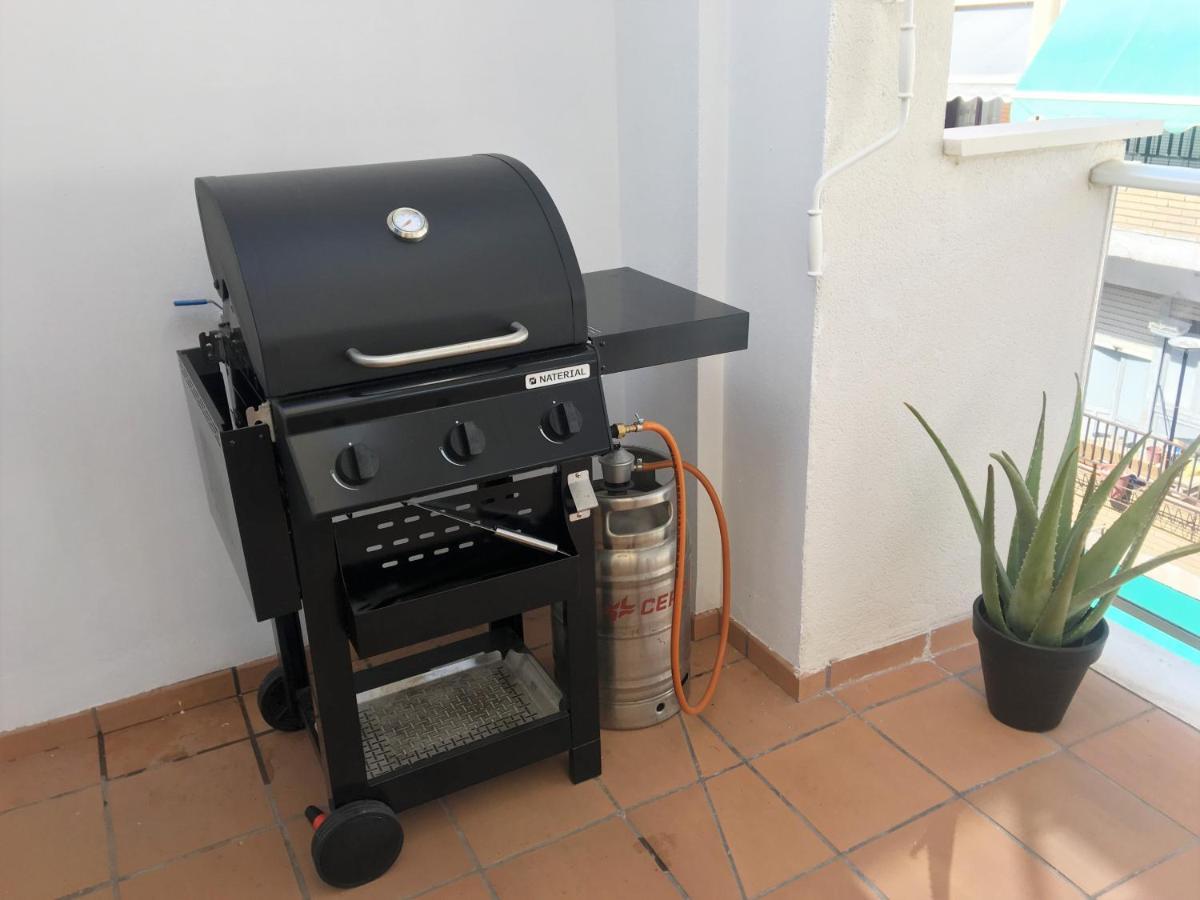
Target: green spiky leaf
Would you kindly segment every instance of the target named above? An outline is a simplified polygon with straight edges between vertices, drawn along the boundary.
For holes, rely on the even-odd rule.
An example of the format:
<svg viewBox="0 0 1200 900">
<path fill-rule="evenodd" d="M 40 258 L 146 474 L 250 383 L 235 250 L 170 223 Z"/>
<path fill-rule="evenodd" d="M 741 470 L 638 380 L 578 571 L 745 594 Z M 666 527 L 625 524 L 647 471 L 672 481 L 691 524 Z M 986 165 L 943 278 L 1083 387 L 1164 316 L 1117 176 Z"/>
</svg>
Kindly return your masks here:
<svg viewBox="0 0 1200 900">
<path fill-rule="evenodd" d="M 1040 477 L 1043 464 L 1044 439 L 1047 397 L 1043 391 L 1041 412 L 1029 463 L 1026 474 L 1025 481 L 1029 493 L 1036 505 L 1039 499 Z"/>
<path fill-rule="evenodd" d="M 1062 575 L 1055 586 L 1050 598 L 1038 621 L 1030 635 L 1030 642 L 1044 646 L 1062 646 L 1064 639 L 1064 632 L 1080 562 L 1085 550 L 1082 541 L 1075 545 L 1071 545 L 1067 551 L 1068 562 Z"/>
<path fill-rule="evenodd" d="M 1120 572 L 1092 587 L 1077 590 L 1072 599 L 1072 606 L 1080 609 L 1088 606 L 1097 598 L 1117 590 L 1126 583 L 1164 564 L 1193 553 L 1200 552 L 1200 543 L 1194 543 L 1170 551 L 1139 565 L 1123 568 Z"/>
<path fill-rule="evenodd" d="M 1080 546 L 1086 550 L 1086 539 L 1093 526 L 1098 514 L 1122 475 L 1131 463 L 1133 458 L 1150 436 L 1146 435 L 1132 447 L 1098 486 L 1096 484 L 1096 472 L 1093 470 L 1076 519 L 1069 536 L 1068 547 Z M 1064 554 L 1057 569 L 1060 577 L 1065 567 L 1068 554 Z"/>
<path fill-rule="evenodd" d="M 1082 425 L 1083 405 L 1082 389 L 1078 375 L 1075 375 L 1075 400 L 1071 421 L 1059 462 L 1059 469 L 1068 457 L 1078 453 Z M 1074 493 L 1073 489 L 1059 511 L 1056 541 L 1057 558 L 1064 558 L 1071 531 L 1074 502 Z M 1074 475 L 1072 471 L 1072 483 Z"/>
<path fill-rule="evenodd" d="M 1007 568 L 1009 578 L 1015 582 L 1038 521 L 1036 502 L 1031 495 L 1024 479 L 1009 454 L 990 454 L 1000 465 L 1009 482 L 1016 506 L 1016 511 L 1010 543 Z"/>
<path fill-rule="evenodd" d="M 1073 485 L 1075 456 L 1073 451 L 1061 463 L 1056 473 L 1021 567 L 1020 573 L 1006 611 L 1006 619 L 1018 638 L 1027 639 L 1039 620 L 1051 596 L 1054 587 L 1057 529 L 1060 511 L 1064 503 L 1069 501 L 1066 490 Z"/>
<path fill-rule="evenodd" d="M 1012 632 L 1004 619 L 997 580 L 997 568 L 994 545 L 995 525 L 995 502 L 994 469 L 989 465 L 988 471 L 984 510 L 982 519 L 983 533 L 981 540 L 980 567 L 983 600 L 989 621 L 1004 634 L 1011 636 Z"/>
</svg>

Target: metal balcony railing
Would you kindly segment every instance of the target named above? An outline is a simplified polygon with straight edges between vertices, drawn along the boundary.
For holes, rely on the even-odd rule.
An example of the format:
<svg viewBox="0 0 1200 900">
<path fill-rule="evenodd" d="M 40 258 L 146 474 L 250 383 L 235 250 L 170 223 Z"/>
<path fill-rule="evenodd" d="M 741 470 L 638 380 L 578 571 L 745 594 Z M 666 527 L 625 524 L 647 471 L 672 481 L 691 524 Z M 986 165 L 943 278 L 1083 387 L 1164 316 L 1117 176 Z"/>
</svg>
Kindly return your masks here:
<svg viewBox="0 0 1200 900">
<path fill-rule="evenodd" d="M 1133 138 L 1126 141 L 1125 160 L 1161 165 L 1195 167 L 1200 167 L 1200 127 L 1196 127 L 1176 134 L 1168 133 L 1150 137 Z"/>
<path fill-rule="evenodd" d="M 1084 414 L 1079 459 L 1081 464 L 1091 464 L 1102 468 L 1117 463 L 1126 452 L 1144 436 L 1146 432 L 1090 414 Z M 1152 435 L 1131 462 L 1129 469 L 1140 480 L 1146 482 L 1153 480 L 1176 458 L 1186 445 L 1180 441 L 1172 441 Z M 1200 464 L 1194 461 L 1184 467 L 1170 487 L 1170 493 L 1176 497 L 1200 505 Z"/>
</svg>

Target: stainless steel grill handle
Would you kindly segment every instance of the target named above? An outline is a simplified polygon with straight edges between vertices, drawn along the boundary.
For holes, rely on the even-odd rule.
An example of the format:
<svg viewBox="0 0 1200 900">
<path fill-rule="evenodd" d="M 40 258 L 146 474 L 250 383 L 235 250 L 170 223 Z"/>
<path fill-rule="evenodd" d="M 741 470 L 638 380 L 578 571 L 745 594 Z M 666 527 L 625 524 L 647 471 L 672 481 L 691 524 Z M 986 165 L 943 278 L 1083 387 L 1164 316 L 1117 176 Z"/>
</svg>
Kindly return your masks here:
<svg viewBox="0 0 1200 900">
<path fill-rule="evenodd" d="M 509 334 L 387 355 L 374 355 L 366 354 L 355 348 L 346 349 L 346 356 L 357 365 L 370 368 L 385 368 L 398 367 L 517 346 L 525 342 L 529 336 L 529 330 L 519 322 L 512 322 Z"/>
</svg>

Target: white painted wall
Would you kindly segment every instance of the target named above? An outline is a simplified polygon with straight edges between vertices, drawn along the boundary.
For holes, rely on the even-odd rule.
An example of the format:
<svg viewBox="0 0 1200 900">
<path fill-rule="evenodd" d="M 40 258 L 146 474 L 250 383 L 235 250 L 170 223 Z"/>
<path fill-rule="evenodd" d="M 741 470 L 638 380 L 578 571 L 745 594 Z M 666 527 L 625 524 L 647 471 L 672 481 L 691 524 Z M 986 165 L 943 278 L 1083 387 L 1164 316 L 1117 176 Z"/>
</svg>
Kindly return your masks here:
<svg viewBox="0 0 1200 900">
<path fill-rule="evenodd" d="M 0 730 L 55 716 L 272 652 L 269 626 L 255 624 L 209 517 L 173 354 L 213 322 L 209 313 L 173 310 L 170 298 L 206 295 L 210 282 L 192 191 L 194 176 L 501 151 L 524 160 L 541 176 L 562 211 L 584 270 L 621 264 L 620 212 L 626 201 L 618 177 L 616 30 L 612 3 L 541 0 L 516 3 L 272 2 L 221 4 L 125 0 L 97 4 L 45 1 L 4 5 L 0 25 L 0 342 Z"/>
<path fill-rule="evenodd" d="M 825 274 L 816 290 L 799 665 L 807 671 L 967 615 L 977 588 L 978 548 L 959 497 L 936 452 L 901 403 L 913 401 L 939 429 L 982 498 L 988 451 L 1007 449 L 1027 459 L 1042 390 L 1049 392 L 1049 447 L 1061 447 L 1073 391 L 1072 373 L 1079 371 L 1090 340 L 1090 321 L 1106 235 L 1110 192 L 1087 185 L 1091 165 L 1121 155 L 1120 143 L 953 161 L 941 155 L 944 90 L 950 39 L 951 4 L 919 3 L 916 99 L 909 128 L 897 142 L 829 185 L 825 215 Z M 894 118 L 897 6 L 859 0 L 833 0 L 826 158 L 834 163 L 890 126 Z"/>
<path fill-rule="evenodd" d="M 692 289 L 697 289 L 698 177 L 698 10 L 695 0 L 647 3 L 642 0 L 616 0 L 616 52 L 618 163 L 620 182 L 621 252 L 623 264 Z M 697 460 L 697 362 L 690 361 L 626 373 L 605 380 L 610 419 L 627 422 L 637 415 L 662 422 L 672 431 L 686 460 Z M 664 452 L 666 447 L 656 434 L 633 435 L 626 443 Z M 695 509 L 696 487 L 688 483 L 689 509 Z M 690 531 L 695 534 L 696 516 L 691 516 Z"/>
<path fill-rule="evenodd" d="M 719 226 L 726 230 L 725 300 L 750 311 L 749 350 L 726 357 L 724 393 L 724 497 L 734 549 L 735 618 L 787 659 L 794 659 L 800 642 L 802 575 L 801 560 L 807 507 L 811 505 L 806 483 L 809 387 L 813 326 L 813 287 L 805 275 L 808 194 L 819 173 L 825 94 L 827 4 L 764 0 L 746 3 L 732 1 L 728 48 L 728 166 L 725 217 Z"/>
</svg>

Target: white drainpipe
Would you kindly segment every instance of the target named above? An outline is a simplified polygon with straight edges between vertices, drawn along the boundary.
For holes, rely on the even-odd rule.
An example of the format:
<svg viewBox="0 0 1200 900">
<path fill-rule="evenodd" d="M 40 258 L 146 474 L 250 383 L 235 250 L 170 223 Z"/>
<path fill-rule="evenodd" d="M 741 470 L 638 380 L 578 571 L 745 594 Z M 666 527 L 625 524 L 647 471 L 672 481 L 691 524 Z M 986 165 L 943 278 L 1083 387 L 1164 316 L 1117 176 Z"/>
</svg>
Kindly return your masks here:
<svg viewBox="0 0 1200 900">
<path fill-rule="evenodd" d="M 907 0 L 905 17 L 900 27 L 898 76 L 900 109 L 898 122 L 894 128 L 876 141 L 822 174 L 814 186 L 812 207 L 808 212 L 810 219 L 809 242 L 809 275 L 815 278 L 822 275 L 823 236 L 822 213 L 823 192 L 826 184 L 831 178 L 883 147 L 899 135 L 907 123 L 909 117 L 915 77 L 916 49 L 915 24 L 915 0 Z"/>
</svg>

